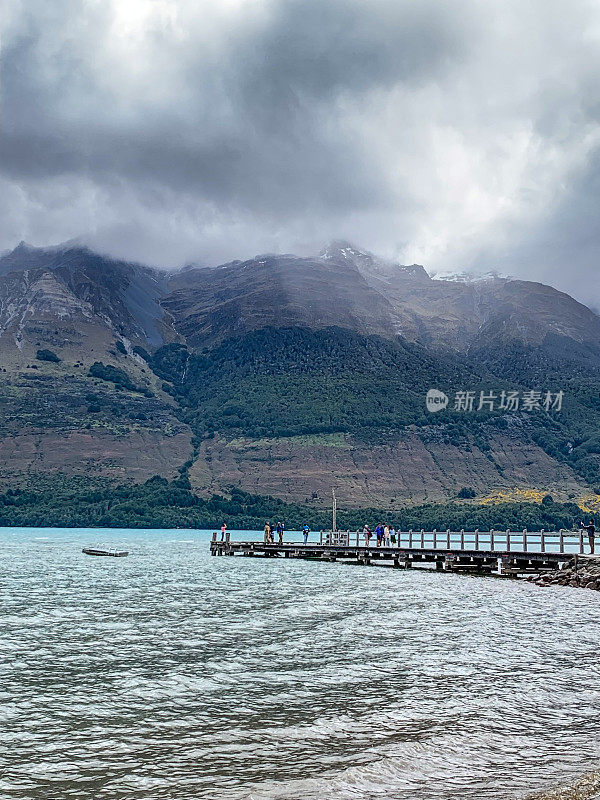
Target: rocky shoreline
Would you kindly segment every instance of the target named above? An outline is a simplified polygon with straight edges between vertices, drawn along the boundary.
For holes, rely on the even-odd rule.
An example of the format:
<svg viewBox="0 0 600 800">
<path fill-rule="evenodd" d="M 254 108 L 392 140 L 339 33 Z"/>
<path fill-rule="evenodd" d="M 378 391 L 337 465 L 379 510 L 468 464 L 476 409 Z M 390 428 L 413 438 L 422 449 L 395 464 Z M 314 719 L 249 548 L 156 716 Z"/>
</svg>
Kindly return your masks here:
<svg viewBox="0 0 600 800">
<path fill-rule="evenodd" d="M 539 575 L 533 575 L 525 578 L 539 586 L 550 586 L 554 585 L 569 586 L 576 588 L 582 588 L 600 591 L 600 557 L 581 556 L 575 555 L 570 561 L 564 564 L 562 569 L 555 570 Z"/>
<path fill-rule="evenodd" d="M 600 796 L 600 772 L 593 772 L 585 775 L 574 784 L 567 786 L 563 786 L 553 790 L 540 792 L 527 796 L 526 800 L 597 800 Z"/>
</svg>

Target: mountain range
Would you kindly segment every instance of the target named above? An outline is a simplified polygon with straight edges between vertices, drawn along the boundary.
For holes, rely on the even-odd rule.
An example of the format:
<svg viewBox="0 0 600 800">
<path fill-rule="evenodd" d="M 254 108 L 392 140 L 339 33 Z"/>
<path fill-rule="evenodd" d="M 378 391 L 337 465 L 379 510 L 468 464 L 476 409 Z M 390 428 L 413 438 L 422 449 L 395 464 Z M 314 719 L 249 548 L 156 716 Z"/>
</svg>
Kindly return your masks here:
<svg viewBox="0 0 600 800">
<path fill-rule="evenodd" d="M 343 242 L 333 242 L 312 258 L 269 253 L 211 268 L 186 267 L 170 272 L 107 257 L 75 244 L 36 249 L 23 243 L 0 258 L 0 479 L 6 487 L 30 485 L 40 476 L 80 476 L 86 479 L 138 484 L 156 475 L 187 480 L 195 493 L 205 497 L 235 489 L 325 507 L 335 486 L 340 502 L 350 508 L 372 505 L 394 508 L 422 502 L 451 500 L 463 490 L 486 502 L 496 496 L 540 496 L 548 492 L 563 499 L 587 497 L 600 482 L 599 438 L 600 316 L 550 285 L 496 276 L 456 280 L 432 278 L 421 265 L 400 265 Z M 501 392 L 540 392 L 536 406 L 509 410 L 499 408 Z M 450 399 L 442 413 L 428 413 L 424 395 L 434 387 Z M 473 392 L 473 411 L 454 410 L 456 392 Z M 544 409 L 546 392 L 561 394 L 561 408 Z M 480 393 L 497 399 L 477 410 Z"/>
</svg>

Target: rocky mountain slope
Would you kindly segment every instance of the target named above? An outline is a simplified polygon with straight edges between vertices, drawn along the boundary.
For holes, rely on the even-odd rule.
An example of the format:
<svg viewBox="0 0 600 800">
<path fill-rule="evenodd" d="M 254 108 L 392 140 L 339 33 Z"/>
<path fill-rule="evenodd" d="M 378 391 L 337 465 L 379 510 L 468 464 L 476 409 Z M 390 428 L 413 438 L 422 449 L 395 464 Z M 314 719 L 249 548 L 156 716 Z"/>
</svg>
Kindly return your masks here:
<svg viewBox="0 0 600 800">
<path fill-rule="evenodd" d="M 600 482 L 598 426 L 600 419 L 600 317 L 570 297 L 542 284 L 493 277 L 477 280 L 432 279 L 420 265 L 402 266 L 336 241 L 316 256 L 266 255 L 209 269 L 187 268 L 171 273 L 102 256 L 74 243 L 46 249 L 21 245 L 0 259 L 0 480 L 13 486 L 36 472 L 76 474 L 137 482 L 156 474 L 187 479 L 204 496 L 232 486 L 297 502 L 326 505 L 334 483 L 342 504 L 392 506 L 453 498 L 462 487 L 470 487 L 479 498 L 500 490 L 550 491 L 561 498 L 578 497 Z M 564 408 L 560 411 L 454 411 L 452 400 L 459 390 L 500 394 L 501 390 L 565 391 Z M 423 398 L 430 387 L 445 391 L 451 400 L 443 414 L 429 415 Z"/>
<path fill-rule="evenodd" d="M 174 275 L 168 282 L 169 292 L 161 303 L 173 316 L 175 327 L 191 346 L 202 346 L 267 326 L 277 327 L 295 325 L 318 328 L 335 325 L 364 333 L 393 337 L 397 335 L 430 346 L 464 351 L 497 341 L 515 340 L 540 345 L 549 334 L 597 347 L 600 340 L 600 317 L 567 295 L 540 283 L 491 277 L 484 280 L 460 281 L 432 279 L 421 265 L 402 266 L 359 250 L 344 242 L 335 242 L 314 258 L 303 258 L 287 255 L 262 255 L 249 261 L 235 262 L 213 269 L 188 269 Z"/>
</svg>

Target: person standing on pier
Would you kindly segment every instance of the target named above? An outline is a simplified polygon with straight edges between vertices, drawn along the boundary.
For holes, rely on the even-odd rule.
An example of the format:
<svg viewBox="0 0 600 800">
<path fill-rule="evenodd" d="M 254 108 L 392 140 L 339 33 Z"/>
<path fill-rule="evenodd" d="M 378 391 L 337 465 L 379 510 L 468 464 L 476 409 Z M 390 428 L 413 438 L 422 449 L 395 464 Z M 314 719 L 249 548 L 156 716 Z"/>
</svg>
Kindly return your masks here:
<svg viewBox="0 0 600 800">
<path fill-rule="evenodd" d="M 284 526 L 283 522 L 279 521 L 278 520 L 276 528 L 280 545 L 283 544 L 283 540 Z"/>
<path fill-rule="evenodd" d="M 389 524 L 385 524 L 383 534 L 384 542 L 384 546 L 389 547 L 390 545 L 390 529 Z"/>
<path fill-rule="evenodd" d="M 265 521 L 264 532 L 264 543 L 267 544 L 271 542 L 271 525 L 269 521 Z"/>
<path fill-rule="evenodd" d="M 227 527 L 226 523 L 223 522 L 221 526 L 221 541 L 224 541 L 225 535 L 225 534 Z"/>
<path fill-rule="evenodd" d="M 303 537 L 303 542 L 305 546 L 307 543 L 308 535 L 310 531 L 309 526 L 305 524 L 302 529 Z"/>
<path fill-rule="evenodd" d="M 587 531 L 589 539 L 590 550 L 590 554 L 595 554 L 595 524 L 593 519 L 591 519 L 586 527 L 583 521 L 580 522 L 581 527 L 585 528 Z"/>
<path fill-rule="evenodd" d="M 383 532 L 383 527 L 381 523 L 380 523 L 376 526 L 375 531 L 377 547 L 380 547 L 382 542 Z"/>
<path fill-rule="evenodd" d="M 363 532 L 365 543 L 365 547 L 369 547 L 370 545 L 371 532 L 370 529 L 366 523 L 363 528 Z"/>
</svg>

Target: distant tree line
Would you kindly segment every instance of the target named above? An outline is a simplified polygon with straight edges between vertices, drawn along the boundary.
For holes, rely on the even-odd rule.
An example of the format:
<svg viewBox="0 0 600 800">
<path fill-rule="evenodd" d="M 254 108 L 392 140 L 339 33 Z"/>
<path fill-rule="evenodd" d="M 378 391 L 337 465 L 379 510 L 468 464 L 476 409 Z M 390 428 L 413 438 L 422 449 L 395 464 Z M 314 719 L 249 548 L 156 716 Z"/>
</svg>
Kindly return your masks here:
<svg viewBox="0 0 600 800">
<path fill-rule="evenodd" d="M 52 478 L 42 475 L 33 477 L 28 486 L 8 489 L 0 494 L 0 526 L 169 528 L 174 527 L 217 529 L 224 520 L 231 529 L 262 529 L 265 521 L 283 520 L 288 530 L 307 524 L 314 530 L 330 528 L 331 524 L 330 512 L 306 504 L 288 503 L 275 498 L 251 494 L 231 487 L 226 496 L 215 494 L 207 499 L 192 492 L 186 473 L 182 471 L 180 478 L 169 481 L 157 475 L 144 483 L 126 486 L 104 481 L 91 482 L 82 477 L 60 476 Z M 428 504 L 393 512 L 375 508 L 338 511 L 338 528 L 358 531 L 365 523 L 372 525 L 380 521 L 392 523 L 398 529 L 456 530 L 523 529 L 571 529 L 583 518 L 583 511 L 574 503 L 555 503 L 550 496 L 541 504 L 516 502 L 485 506 L 461 502 L 442 504 Z"/>
</svg>

